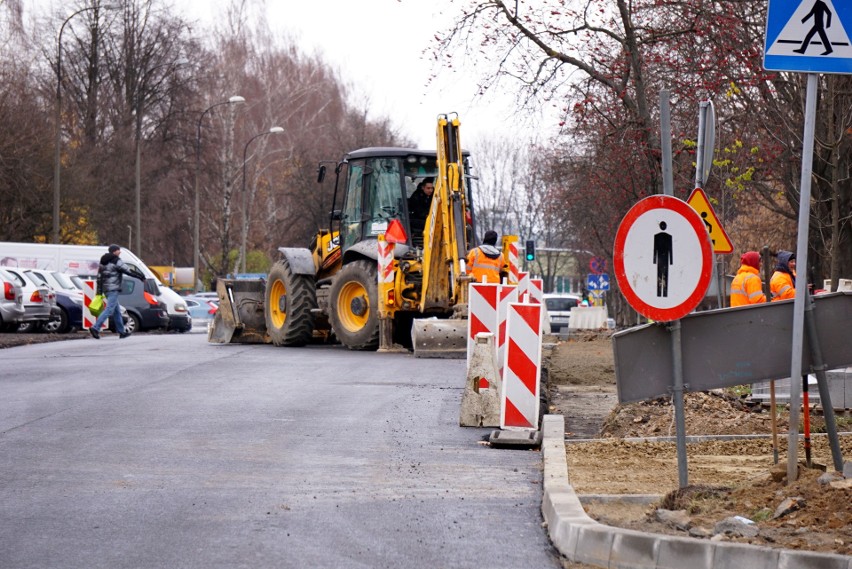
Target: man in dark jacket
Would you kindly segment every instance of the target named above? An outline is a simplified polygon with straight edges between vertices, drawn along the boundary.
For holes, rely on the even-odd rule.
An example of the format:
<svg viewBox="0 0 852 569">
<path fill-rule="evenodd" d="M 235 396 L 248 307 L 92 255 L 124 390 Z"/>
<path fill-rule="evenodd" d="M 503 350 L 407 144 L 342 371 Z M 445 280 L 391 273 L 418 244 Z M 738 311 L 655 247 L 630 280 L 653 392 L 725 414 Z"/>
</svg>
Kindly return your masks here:
<svg viewBox="0 0 852 569">
<path fill-rule="evenodd" d="M 412 236 L 412 242 L 417 246 L 422 245 L 422 236 L 425 226 L 425 221 L 428 216 L 434 191 L 434 182 L 433 178 L 424 178 L 417 186 L 415 190 L 408 199 L 408 206 Z"/>
<path fill-rule="evenodd" d="M 95 324 L 89 329 L 91 335 L 96 339 L 100 339 L 100 330 L 107 318 L 112 316 L 115 321 L 115 325 L 121 339 L 126 338 L 131 335 L 125 329 L 118 300 L 122 287 L 123 274 L 127 274 L 144 281 L 145 277 L 141 272 L 125 264 L 119 257 L 122 248 L 114 244 L 109 246 L 108 253 L 101 257 L 97 281 L 97 293 L 106 295 L 106 307 L 96 320 Z"/>
</svg>

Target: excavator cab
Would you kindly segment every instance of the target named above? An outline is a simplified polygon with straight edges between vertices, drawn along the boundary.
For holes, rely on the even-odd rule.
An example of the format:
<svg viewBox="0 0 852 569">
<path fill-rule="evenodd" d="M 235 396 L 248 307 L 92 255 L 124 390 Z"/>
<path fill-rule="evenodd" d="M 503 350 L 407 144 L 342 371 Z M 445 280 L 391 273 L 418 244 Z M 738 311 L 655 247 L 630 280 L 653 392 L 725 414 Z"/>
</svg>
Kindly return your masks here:
<svg viewBox="0 0 852 569">
<path fill-rule="evenodd" d="M 360 243 L 376 240 L 379 234 L 386 233 L 393 219 L 401 224 L 405 234 L 405 244 L 409 247 L 422 247 L 424 225 L 427 211 L 412 211 L 409 207 L 409 199 L 423 180 L 434 179 L 437 175 L 437 160 L 434 152 L 394 148 L 367 148 L 350 153 L 346 158 L 342 207 L 338 215 L 341 247 L 345 260 L 349 249 Z"/>
</svg>

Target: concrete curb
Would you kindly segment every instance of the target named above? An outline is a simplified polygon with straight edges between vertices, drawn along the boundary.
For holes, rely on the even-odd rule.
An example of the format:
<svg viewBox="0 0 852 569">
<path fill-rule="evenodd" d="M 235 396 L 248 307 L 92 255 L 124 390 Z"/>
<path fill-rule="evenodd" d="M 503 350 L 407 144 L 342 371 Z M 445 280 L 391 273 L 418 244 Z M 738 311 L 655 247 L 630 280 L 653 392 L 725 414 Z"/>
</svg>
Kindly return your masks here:
<svg viewBox="0 0 852 569">
<path fill-rule="evenodd" d="M 694 538 L 644 533 L 600 524 L 586 514 L 569 481 L 564 437 L 565 425 L 563 415 L 545 415 L 542 422 L 544 471 L 542 512 L 552 544 L 569 560 L 611 569 L 737 569 L 744 567 L 751 569 L 852 569 L 852 556 L 772 548 L 727 542 L 715 542 Z"/>
</svg>

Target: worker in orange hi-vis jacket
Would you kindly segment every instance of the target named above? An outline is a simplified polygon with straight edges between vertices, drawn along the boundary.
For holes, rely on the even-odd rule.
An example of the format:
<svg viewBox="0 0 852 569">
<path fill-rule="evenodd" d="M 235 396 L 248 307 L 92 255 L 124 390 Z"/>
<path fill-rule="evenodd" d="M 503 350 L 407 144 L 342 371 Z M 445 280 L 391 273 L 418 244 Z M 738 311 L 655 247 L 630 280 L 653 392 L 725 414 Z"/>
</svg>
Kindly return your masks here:
<svg viewBox="0 0 852 569">
<path fill-rule="evenodd" d="M 771 301 L 775 301 L 795 298 L 796 257 L 794 253 L 782 250 L 777 253 L 777 266 L 770 280 Z"/>
<path fill-rule="evenodd" d="M 748 251 L 741 256 L 741 264 L 731 285 L 730 302 L 730 307 L 744 306 L 766 302 L 759 273 L 761 258 L 758 252 L 754 251 Z"/>
<path fill-rule="evenodd" d="M 503 255 L 500 249 L 496 246 L 497 238 L 497 232 L 490 230 L 485 233 L 483 240 L 483 244 L 470 250 L 467 256 L 467 270 L 473 278 L 474 282 L 500 283 L 502 274 L 505 274 L 505 263 Z"/>
</svg>

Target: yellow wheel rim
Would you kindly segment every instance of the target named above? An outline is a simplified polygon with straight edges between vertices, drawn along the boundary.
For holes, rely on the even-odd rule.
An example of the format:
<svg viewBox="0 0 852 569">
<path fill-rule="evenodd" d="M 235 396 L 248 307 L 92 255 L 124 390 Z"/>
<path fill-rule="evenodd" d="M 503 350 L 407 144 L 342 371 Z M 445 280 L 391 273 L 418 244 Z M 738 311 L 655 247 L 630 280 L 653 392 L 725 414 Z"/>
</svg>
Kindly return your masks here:
<svg viewBox="0 0 852 569">
<path fill-rule="evenodd" d="M 369 300 L 367 290 L 359 283 L 354 281 L 350 281 L 341 288 L 338 298 L 337 311 L 340 322 L 349 332 L 356 332 L 362 329 L 367 324 L 370 314 Z"/>
<path fill-rule="evenodd" d="M 268 301 L 268 307 L 271 321 L 275 329 L 279 329 L 283 327 L 287 318 L 286 310 L 284 308 L 285 304 L 284 300 L 286 296 L 286 288 L 284 284 L 281 280 L 276 280 L 272 285 Z"/>
</svg>

